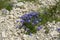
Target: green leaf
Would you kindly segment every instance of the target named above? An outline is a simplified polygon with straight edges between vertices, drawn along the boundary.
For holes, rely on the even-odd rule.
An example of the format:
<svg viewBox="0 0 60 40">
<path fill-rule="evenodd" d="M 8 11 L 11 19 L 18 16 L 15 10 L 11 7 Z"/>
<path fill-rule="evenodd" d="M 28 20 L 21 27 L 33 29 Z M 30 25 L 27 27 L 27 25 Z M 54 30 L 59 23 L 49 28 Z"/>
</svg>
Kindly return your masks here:
<svg viewBox="0 0 60 40">
<path fill-rule="evenodd" d="M 10 0 L 0 0 L 0 10 L 4 8 L 5 8 L 10 11 L 12 8 L 12 6 L 10 4 Z"/>
<path fill-rule="evenodd" d="M 12 4 L 11 6 L 10 4 L 6 6 L 6 9 L 10 11 L 11 9 L 12 11 Z"/>
<path fill-rule="evenodd" d="M 25 25 L 29 30 L 29 34 L 31 32 L 32 33 L 36 33 L 36 28 L 30 23 L 25 22 L 23 25 Z"/>
</svg>

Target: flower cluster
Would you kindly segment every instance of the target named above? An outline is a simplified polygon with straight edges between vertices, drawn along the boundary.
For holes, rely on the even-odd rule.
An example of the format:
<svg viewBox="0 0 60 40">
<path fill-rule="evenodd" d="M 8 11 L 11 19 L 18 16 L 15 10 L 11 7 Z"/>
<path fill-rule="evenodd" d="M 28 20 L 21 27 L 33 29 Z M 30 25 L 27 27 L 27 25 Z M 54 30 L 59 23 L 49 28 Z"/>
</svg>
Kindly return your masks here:
<svg viewBox="0 0 60 40">
<path fill-rule="evenodd" d="M 26 14 L 20 17 L 22 20 L 20 22 L 22 23 L 27 22 L 28 23 L 32 23 L 32 25 L 39 23 L 41 20 L 41 18 L 38 18 L 38 13 L 36 12 L 31 12 L 28 14 Z"/>
<path fill-rule="evenodd" d="M 40 27 L 36 27 L 38 28 L 34 27 L 39 23 L 41 22 L 41 18 L 39 17 L 39 13 L 37 12 L 30 12 L 27 14 L 25 14 L 19 18 L 23 19 L 20 21 L 22 24 L 24 26 L 29 29 L 30 32 L 32 33 L 36 32 L 37 28 L 39 30 L 42 28 Z M 27 31 L 28 31 L 28 30 L 27 29 Z"/>
</svg>

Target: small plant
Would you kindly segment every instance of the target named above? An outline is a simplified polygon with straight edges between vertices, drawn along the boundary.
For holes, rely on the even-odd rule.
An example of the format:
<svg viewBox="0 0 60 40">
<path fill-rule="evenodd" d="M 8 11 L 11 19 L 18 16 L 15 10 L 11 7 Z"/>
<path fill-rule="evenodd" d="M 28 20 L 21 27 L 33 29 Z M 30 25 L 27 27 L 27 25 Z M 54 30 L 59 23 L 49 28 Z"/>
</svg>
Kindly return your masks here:
<svg viewBox="0 0 60 40">
<path fill-rule="evenodd" d="M 41 23 L 41 18 L 40 18 L 38 13 L 36 12 L 31 12 L 28 14 L 26 14 L 19 18 L 23 19 L 20 21 L 24 27 L 25 26 L 27 29 L 28 27 L 28 31 L 26 28 L 27 32 L 28 33 L 37 33 L 35 32 L 41 28 L 39 25 L 37 25 L 40 21 Z M 38 26 L 38 27 L 37 28 L 37 26 Z"/>
<path fill-rule="evenodd" d="M 10 0 L 0 0 L 0 10 L 4 8 L 5 8 L 10 11 L 12 9 L 12 5 L 11 7 L 10 3 L 11 5 Z"/>
<path fill-rule="evenodd" d="M 6 7 L 6 8 L 8 11 L 12 10 L 12 5 L 10 4 L 9 3 Z"/>
<path fill-rule="evenodd" d="M 50 18 L 54 17 L 53 18 L 56 22 L 60 21 L 60 18 L 57 17 L 60 15 L 60 0 L 58 2 L 57 1 L 55 5 L 51 5 L 48 10 L 47 13 L 48 11 L 49 15 L 53 16 Z M 58 12 L 57 13 L 57 11 L 58 11 Z"/>
</svg>

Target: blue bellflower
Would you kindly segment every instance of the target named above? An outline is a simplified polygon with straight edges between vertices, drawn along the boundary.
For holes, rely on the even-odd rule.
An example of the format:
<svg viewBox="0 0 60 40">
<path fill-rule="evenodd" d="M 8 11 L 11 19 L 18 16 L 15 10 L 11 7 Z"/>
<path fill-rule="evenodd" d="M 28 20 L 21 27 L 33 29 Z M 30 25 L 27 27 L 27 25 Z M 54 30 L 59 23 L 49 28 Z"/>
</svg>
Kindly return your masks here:
<svg viewBox="0 0 60 40">
<path fill-rule="evenodd" d="M 58 28 L 57 31 L 60 32 L 60 28 Z"/>
<path fill-rule="evenodd" d="M 34 20 L 33 23 L 36 24 L 40 22 L 38 20 Z"/>
<path fill-rule="evenodd" d="M 40 26 L 38 26 L 37 29 L 38 31 L 43 28 Z"/>
<path fill-rule="evenodd" d="M 22 23 L 26 22 L 24 20 L 20 20 L 21 24 Z"/>
<path fill-rule="evenodd" d="M 16 22 L 19 22 L 19 20 L 16 20 Z"/>
<path fill-rule="evenodd" d="M 19 22 L 23 23 L 21 24 L 26 27 L 24 23 L 32 23 L 32 27 L 34 24 L 34 26 L 40 22 L 41 20 L 42 19 L 38 18 L 39 14 L 38 16 L 38 12 L 30 12 L 29 14 L 25 14 L 19 18 L 23 19 Z M 37 29 L 40 30 L 42 27 L 39 26 Z M 28 29 L 29 29 L 29 28 L 28 27 Z"/>
<path fill-rule="evenodd" d="M 30 22 L 30 20 L 26 20 L 26 22 Z"/>
</svg>

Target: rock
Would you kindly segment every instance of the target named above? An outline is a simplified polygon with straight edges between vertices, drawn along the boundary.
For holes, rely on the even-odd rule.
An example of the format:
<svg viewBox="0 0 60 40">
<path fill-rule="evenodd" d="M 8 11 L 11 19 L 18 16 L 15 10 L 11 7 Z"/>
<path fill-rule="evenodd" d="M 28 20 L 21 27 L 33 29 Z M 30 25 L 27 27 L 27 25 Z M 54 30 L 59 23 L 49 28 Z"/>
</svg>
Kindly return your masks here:
<svg viewBox="0 0 60 40">
<path fill-rule="evenodd" d="M 15 5 L 19 6 L 23 6 L 25 4 L 22 2 L 20 2 Z"/>
<path fill-rule="evenodd" d="M 50 33 L 52 37 L 56 37 L 59 33 L 56 31 L 54 31 Z"/>
<path fill-rule="evenodd" d="M 2 14 L 9 14 L 9 11 L 5 9 L 0 10 L 2 11 Z"/>
<path fill-rule="evenodd" d="M 5 33 L 5 31 L 2 32 L 2 37 L 7 37 Z"/>
</svg>

